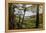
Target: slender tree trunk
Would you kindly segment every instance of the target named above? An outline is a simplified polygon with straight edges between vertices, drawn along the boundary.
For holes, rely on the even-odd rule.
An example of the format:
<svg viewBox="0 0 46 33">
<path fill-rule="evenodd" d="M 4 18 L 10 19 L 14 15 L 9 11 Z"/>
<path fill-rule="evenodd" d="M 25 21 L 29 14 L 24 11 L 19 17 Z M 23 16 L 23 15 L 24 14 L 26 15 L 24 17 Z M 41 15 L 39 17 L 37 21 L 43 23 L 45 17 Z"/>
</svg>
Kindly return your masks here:
<svg viewBox="0 0 46 33">
<path fill-rule="evenodd" d="M 14 16 L 14 10 L 12 6 L 12 15 L 11 17 L 12 21 L 11 19 L 12 24 L 14 30 L 15 27 Z"/>
<path fill-rule="evenodd" d="M 21 15 L 19 15 L 19 18 L 18 29 L 22 26 L 20 26 Z"/>
<path fill-rule="evenodd" d="M 20 24 L 21 15 L 19 15 L 19 22 Z"/>
<path fill-rule="evenodd" d="M 23 25 L 24 18 L 26 9 L 25 7 L 24 11 L 23 20 L 22 18 L 22 23 L 21 24 Z M 21 28 L 22 28 L 22 27 L 21 26 Z"/>
<path fill-rule="evenodd" d="M 37 10 L 36 21 L 36 28 L 40 27 L 39 26 L 39 3 L 37 6 Z"/>
</svg>

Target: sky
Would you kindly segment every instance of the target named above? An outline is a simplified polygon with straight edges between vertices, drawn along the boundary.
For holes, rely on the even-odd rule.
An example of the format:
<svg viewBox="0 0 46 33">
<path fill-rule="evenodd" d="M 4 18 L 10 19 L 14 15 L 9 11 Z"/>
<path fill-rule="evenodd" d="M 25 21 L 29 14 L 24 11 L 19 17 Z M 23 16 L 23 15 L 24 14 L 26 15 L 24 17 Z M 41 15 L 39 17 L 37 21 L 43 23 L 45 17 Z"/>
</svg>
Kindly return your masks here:
<svg viewBox="0 0 46 33">
<path fill-rule="evenodd" d="M 25 12 L 25 16 L 29 16 L 36 15 L 36 12 L 34 13 L 30 10 Z M 20 13 L 17 12 L 20 11 L 20 10 L 19 10 L 15 8 L 15 10 L 14 14 L 20 14 Z M 21 13 L 22 14 L 24 14 L 24 10 L 21 10 Z"/>
<path fill-rule="evenodd" d="M 35 6 L 32 10 L 26 10 L 26 12 L 25 12 L 25 16 L 33 16 L 33 15 L 36 15 L 36 10 L 37 10 L 37 7 Z M 24 14 L 24 10 L 19 10 L 19 9 L 22 9 L 23 4 L 16 4 L 16 5 L 18 8 L 13 9 L 15 10 L 14 14 Z M 39 13 L 42 13 L 42 6 L 40 6 L 41 8 L 39 9 L 40 12 Z M 31 7 L 32 5 L 27 5 L 23 7 Z M 32 11 L 35 11 L 35 12 L 32 12 Z M 18 8 L 20 8 L 18 9 Z M 19 13 L 18 12 L 19 12 Z"/>
</svg>

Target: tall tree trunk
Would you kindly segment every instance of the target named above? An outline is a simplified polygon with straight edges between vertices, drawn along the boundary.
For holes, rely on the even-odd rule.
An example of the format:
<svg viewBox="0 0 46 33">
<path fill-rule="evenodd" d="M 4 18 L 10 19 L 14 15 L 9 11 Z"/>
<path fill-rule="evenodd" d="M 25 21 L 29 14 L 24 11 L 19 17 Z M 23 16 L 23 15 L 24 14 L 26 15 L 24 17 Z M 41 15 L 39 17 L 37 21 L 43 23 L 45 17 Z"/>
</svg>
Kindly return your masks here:
<svg viewBox="0 0 46 33">
<path fill-rule="evenodd" d="M 37 4 L 37 10 L 36 21 L 36 28 L 40 27 L 39 26 L 39 4 Z"/>
<path fill-rule="evenodd" d="M 18 29 L 21 28 L 20 24 L 21 16 L 20 14 L 19 16 L 18 27 Z"/>
<path fill-rule="evenodd" d="M 23 20 L 22 18 L 22 23 L 21 24 L 23 25 L 24 18 L 26 9 L 25 7 L 24 11 Z M 22 27 L 21 26 L 21 28 L 22 28 Z"/>
<path fill-rule="evenodd" d="M 9 3 L 9 29 L 14 29 L 15 25 L 14 24 L 14 11 L 12 6 L 13 6 L 12 2 L 10 5 Z"/>
</svg>

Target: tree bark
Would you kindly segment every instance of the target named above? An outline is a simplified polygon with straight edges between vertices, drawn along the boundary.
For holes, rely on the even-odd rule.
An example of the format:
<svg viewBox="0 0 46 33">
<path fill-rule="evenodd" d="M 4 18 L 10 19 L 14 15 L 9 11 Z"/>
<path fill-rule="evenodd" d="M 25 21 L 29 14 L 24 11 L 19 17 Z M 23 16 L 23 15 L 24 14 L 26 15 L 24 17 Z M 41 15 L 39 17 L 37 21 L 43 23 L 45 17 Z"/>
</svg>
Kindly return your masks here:
<svg viewBox="0 0 46 33">
<path fill-rule="evenodd" d="M 23 20 L 22 18 L 22 23 L 21 24 L 23 25 L 24 18 L 26 9 L 25 7 L 24 11 Z M 22 27 L 21 26 L 21 28 L 22 28 Z"/>
<path fill-rule="evenodd" d="M 37 10 L 36 21 L 36 28 L 40 27 L 39 26 L 39 4 L 37 4 Z"/>
</svg>

